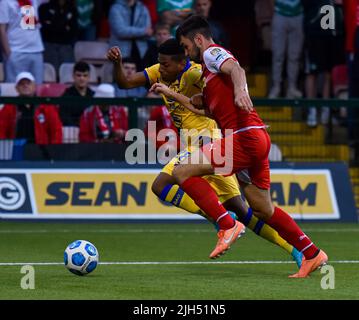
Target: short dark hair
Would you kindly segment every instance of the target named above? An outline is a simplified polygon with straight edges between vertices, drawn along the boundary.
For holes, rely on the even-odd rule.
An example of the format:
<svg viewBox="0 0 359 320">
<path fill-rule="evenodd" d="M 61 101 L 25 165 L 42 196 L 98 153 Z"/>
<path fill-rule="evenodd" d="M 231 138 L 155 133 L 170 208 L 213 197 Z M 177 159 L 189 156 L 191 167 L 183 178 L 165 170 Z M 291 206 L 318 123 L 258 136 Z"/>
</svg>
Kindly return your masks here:
<svg viewBox="0 0 359 320">
<path fill-rule="evenodd" d="M 179 42 L 180 41 L 180 37 L 183 36 L 193 40 L 195 35 L 198 33 L 202 34 L 206 39 L 208 39 L 212 38 L 212 36 L 209 24 L 207 20 L 203 17 L 199 15 L 193 15 L 184 20 L 183 23 L 177 28 L 176 33 L 176 38 Z"/>
<path fill-rule="evenodd" d="M 185 60 L 186 59 L 185 52 L 183 48 L 176 39 L 172 38 L 169 39 L 165 41 L 159 46 L 158 51 L 159 54 L 168 55 L 174 60 L 177 61 Z"/>
<path fill-rule="evenodd" d="M 156 33 L 159 30 L 166 30 L 170 33 L 171 33 L 171 29 L 170 25 L 166 23 L 159 22 L 155 25 L 154 29 Z"/>
<path fill-rule="evenodd" d="M 77 62 L 74 66 L 73 71 L 75 74 L 76 70 L 78 72 L 90 72 L 90 68 L 89 64 L 83 61 L 81 61 Z"/>
<path fill-rule="evenodd" d="M 122 63 L 125 64 L 123 63 L 128 63 L 135 64 L 137 68 L 137 64 L 135 60 L 131 57 L 126 57 L 122 59 Z"/>
</svg>

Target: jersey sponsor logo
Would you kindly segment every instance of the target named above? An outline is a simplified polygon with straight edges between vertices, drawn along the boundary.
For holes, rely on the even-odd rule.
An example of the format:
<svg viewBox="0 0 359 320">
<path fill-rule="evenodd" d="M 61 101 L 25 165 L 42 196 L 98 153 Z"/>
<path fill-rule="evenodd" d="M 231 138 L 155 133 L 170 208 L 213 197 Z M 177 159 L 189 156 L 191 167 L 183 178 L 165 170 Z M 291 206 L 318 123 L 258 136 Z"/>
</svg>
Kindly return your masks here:
<svg viewBox="0 0 359 320">
<path fill-rule="evenodd" d="M 222 50 L 221 48 L 216 48 L 218 47 L 215 48 L 210 50 L 210 54 L 214 56 L 216 56 L 223 51 Z"/>
<path fill-rule="evenodd" d="M 32 210 L 29 195 L 26 179 L 26 176 L 23 174 L 2 174 L 0 177 L 0 213 L 19 213 L 32 214 Z"/>
<path fill-rule="evenodd" d="M 225 56 L 224 54 L 219 54 L 216 58 L 215 60 L 218 61 L 222 60 L 226 57 Z"/>
<path fill-rule="evenodd" d="M 171 113 L 175 110 L 170 110 L 173 121 L 174 124 L 176 128 L 180 129 L 182 126 L 182 119 L 180 115 L 173 114 Z"/>
<path fill-rule="evenodd" d="M 43 124 L 44 122 L 45 124 L 45 115 L 41 113 L 42 114 L 40 114 L 37 116 L 39 123 Z"/>
<path fill-rule="evenodd" d="M 178 154 L 176 158 L 177 158 L 177 159 L 176 163 L 178 164 L 179 163 L 185 159 L 188 159 L 191 153 L 191 152 L 187 150 L 184 150 L 182 151 Z"/>
</svg>

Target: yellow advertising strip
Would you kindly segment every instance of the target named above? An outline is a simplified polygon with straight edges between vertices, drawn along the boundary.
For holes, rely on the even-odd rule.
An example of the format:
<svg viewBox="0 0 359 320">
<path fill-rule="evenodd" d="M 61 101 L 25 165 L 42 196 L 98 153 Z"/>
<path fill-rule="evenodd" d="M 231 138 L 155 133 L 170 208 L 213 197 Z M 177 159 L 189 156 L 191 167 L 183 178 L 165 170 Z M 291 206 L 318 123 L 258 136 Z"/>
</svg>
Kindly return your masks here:
<svg viewBox="0 0 359 320">
<path fill-rule="evenodd" d="M 303 170 L 299 169 L 293 170 L 274 169 L 271 175 L 271 196 L 274 204 L 279 206 L 296 218 L 304 218 L 315 219 L 325 217 L 339 218 L 339 214 L 337 201 L 332 182 L 331 174 L 329 170 Z"/>
<path fill-rule="evenodd" d="M 159 171 L 155 170 L 83 170 L 39 171 L 31 172 L 32 188 L 38 215 L 53 215 L 57 214 L 64 215 L 104 215 L 102 216 L 145 214 L 143 215 L 182 214 L 186 213 L 181 209 L 163 204 L 151 191 L 151 185 Z M 339 218 L 338 205 L 332 182 L 330 170 L 273 169 L 271 177 L 271 195 L 274 203 L 290 213 L 293 218 L 313 219 L 330 218 L 335 219 Z"/>
<path fill-rule="evenodd" d="M 38 214 L 129 214 L 134 213 L 139 214 L 184 213 L 184 211 L 175 207 L 165 205 L 152 193 L 151 188 L 152 183 L 158 173 L 129 173 L 60 173 L 32 173 L 33 186 Z"/>
</svg>

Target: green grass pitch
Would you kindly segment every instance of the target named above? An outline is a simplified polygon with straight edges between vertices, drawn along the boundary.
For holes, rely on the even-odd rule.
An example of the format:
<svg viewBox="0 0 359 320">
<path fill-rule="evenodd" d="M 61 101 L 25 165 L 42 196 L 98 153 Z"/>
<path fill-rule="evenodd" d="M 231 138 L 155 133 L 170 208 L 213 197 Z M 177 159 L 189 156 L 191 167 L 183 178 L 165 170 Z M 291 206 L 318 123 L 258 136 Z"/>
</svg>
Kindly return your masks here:
<svg viewBox="0 0 359 320">
<path fill-rule="evenodd" d="M 335 288 L 325 290 L 321 288 L 322 279 L 325 275 L 318 270 L 306 279 L 289 279 L 287 275 L 296 272 L 297 268 L 285 251 L 260 238 L 248 229 L 245 235 L 234 244 L 229 252 L 218 260 L 214 261 L 207 259 L 216 242 L 216 235 L 213 227 L 206 223 L 181 223 L 165 224 L 159 223 L 139 224 L 110 223 L 0 222 L 0 299 L 103 299 L 140 300 L 159 299 L 164 300 L 181 299 L 188 300 L 197 299 L 232 300 L 255 299 L 359 299 L 359 224 L 318 223 L 301 223 L 303 230 L 329 255 L 329 263 L 335 270 Z M 68 243 L 78 239 L 88 240 L 96 245 L 100 254 L 100 264 L 94 272 L 84 277 L 73 275 L 63 265 L 63 253 Z M 20 285 L 22 276 L 20 264 L 32 264 L 35 269 L 35 289 L 23 290 Z M 46 265 L 40 263 L 56 263 Z"/>
</svg>

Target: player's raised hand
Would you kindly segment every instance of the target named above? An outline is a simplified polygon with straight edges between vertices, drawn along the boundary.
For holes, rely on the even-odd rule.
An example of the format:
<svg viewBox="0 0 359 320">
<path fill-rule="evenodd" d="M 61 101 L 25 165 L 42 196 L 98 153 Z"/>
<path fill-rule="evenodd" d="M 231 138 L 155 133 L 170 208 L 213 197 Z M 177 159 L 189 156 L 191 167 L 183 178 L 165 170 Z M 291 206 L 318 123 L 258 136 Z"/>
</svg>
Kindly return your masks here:
<svg viewBox="0 0 359 320">
<path fill-rule="evenodd" d="M 122 58 L 122 55 L 119 47 L 115 46 L 113 47 L 112 47 L 108 50 L 107 57 L 109 60 L 115 63 L 121 62 Z"/>
<path fill-rule="evenodd" d="M 248 112 L 254 111 L 253 110 L 253 104 L 249 95 L 247 91 L 243 89 L 238 92 L 235 93 L 234 101 L 236 105 L 237 106 L 242 109 Z"/>
</svg>

